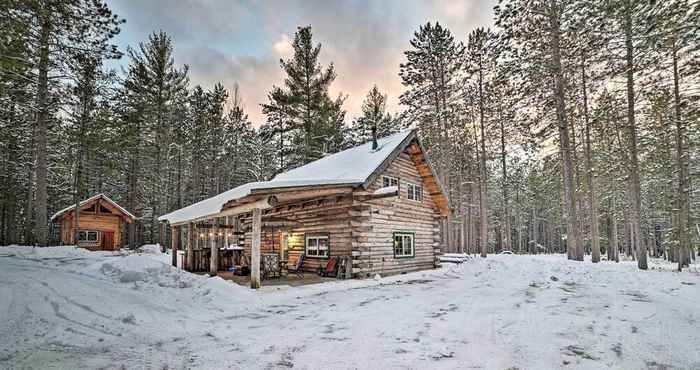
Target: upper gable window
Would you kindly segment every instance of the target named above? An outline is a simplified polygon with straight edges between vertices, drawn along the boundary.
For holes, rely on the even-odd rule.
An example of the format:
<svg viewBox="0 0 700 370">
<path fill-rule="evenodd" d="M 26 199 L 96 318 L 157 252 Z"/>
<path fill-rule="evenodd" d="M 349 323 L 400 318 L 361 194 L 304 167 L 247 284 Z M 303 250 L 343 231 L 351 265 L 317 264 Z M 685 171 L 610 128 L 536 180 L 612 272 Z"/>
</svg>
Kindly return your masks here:
<svg viewBox="0 0 700 370">
<path fill-rule="evenodd" d="M 389 176 L 382 176 L 382 187 L 396 186 L 400 185 L 399 184 L 398 178 Z"/>
<path fill-rule="evenodd" d="M 423 199 L 423 191 L 422 186 L 414 184 L 407 184 L 407 197 L 409 200 L 422 201 Z"/>
</svg>

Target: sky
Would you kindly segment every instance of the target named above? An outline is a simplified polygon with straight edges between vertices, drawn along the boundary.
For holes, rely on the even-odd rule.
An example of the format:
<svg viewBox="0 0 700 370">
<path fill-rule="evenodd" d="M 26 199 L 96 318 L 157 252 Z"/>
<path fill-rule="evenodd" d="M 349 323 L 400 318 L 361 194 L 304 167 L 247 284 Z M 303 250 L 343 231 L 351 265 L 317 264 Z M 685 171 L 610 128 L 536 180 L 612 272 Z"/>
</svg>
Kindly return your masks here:
<svg viewBox="0 0 700 370">
<path fill-rule="evenodd" d="M 315 42 L 322 44 L 320 59 L 323 66 L 334 63 L 337 77 L 330 90 L 332 98 L 341 93 L 348 96 L 344 105 L 349 120 L 359 115 L 363 99 L 371 87 L 376 84 L 382 92 L 388 95 L 388 109 L 391 113 L 402 111 L 397 98 L 404 90 L 398 72 L 411 38 L 419 26 L 429 21 L 438 22 L 450 29 L 457 40 L 464 41 L 470 31 L 477 27 L 488 27 L 492 25 L 492 10 L 497 0 L 437 0 L 433 1 L 383 0 L 288 0 L 284 1 L 238 0 L 106 0 L 110 8 L 126 21 L 115 41 L 122 50 L 146 40 L 151 32 L 162 30 L 171 35 L 174 45 L 175 64 L 190 66 L 190 86 L 199 84 L 207 90 L 220 81 L 230 92 L 237 83 L 245 109 L 254 125 L 258 126 L 265 121 L 260 104 L 267 102 L 267 93 L 275 86 L 283 85 L 284 74 L 279 65 L 280 58 L 287 59 L 291 54 L 291 42 L 297 27 L 311 25 Z M 129 62 L 125 56 L 117 63 L 125 65 Z"/>
</svg>

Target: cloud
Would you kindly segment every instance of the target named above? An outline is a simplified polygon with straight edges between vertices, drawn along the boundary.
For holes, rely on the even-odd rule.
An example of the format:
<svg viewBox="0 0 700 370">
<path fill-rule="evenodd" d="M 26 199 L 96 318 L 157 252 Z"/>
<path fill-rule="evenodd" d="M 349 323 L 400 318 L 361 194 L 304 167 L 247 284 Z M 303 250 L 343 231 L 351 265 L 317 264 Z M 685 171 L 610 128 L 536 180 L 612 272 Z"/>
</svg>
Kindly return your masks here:
<svg viewBox="0 0 700 370">
<path fill-rule="evenodd" d="M 190 0 L 179 2 L 163 0 L 140 1 L 132 0 L 121 0 L 108 4 L 120 15 L 128 20 L 118 41 L 123 46 L 144 40 L 150 31 L 162 29 L 173 36 L 177 64 L 190 64 L 191 82 L 210 89 L 216 81 L 231 89 L 237 81 L 247 112 L 257 127 L 265 120 L 260 104 L 267 102 L 267 94 L 274 85 L 281 86 L 284 77 L 278 59 L 292 57 L 291 41 L 298 26 L 313 25 L 314 41 L 322 43 L 321 62 L 326 67 L 332 62 L 338 76 L 331 88 L 332 95 L 348 94 L 345 106 L 349 120 L 359 114 L 364 96 L 375 83 L 389 98 L 388 107 L 391 112 L 401 111 L 397 97 L 405 90 L 398 75 L 400 63 L 404 60 L 403 51 L 409 48 L 409 42 L 418 27 L 428 21 L 438 21 L 450 29 L 458 40 L 464 40 L 473 28 L 492 25 L 492 9 L 497 0 L 463 0 L 412 1 L 398 0 L 374 1 L 365 0 L 332 2 L 324 0 L 248 1 L 211 0 L 205 1 Z"/>
<path fill-rule="evenodd" d="M 285 58 L 289 58 L 292 54 L 293 50 L 292 41 L 289 36 L 285 34 L 281 34 L 278 40 L 273 43 L 273 49 L 280 57 Z"/>
</svg>

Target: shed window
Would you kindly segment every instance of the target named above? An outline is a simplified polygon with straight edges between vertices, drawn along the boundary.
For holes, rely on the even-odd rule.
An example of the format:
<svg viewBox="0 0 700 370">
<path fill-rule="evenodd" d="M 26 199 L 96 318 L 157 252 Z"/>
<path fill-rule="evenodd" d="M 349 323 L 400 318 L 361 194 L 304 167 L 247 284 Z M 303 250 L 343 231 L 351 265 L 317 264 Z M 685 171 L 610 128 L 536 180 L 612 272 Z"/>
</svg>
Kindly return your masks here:
<svg viewBox="0 0 700 370">
<path fill-rule="evenodd" d="M 396 258 L 415 257 L 415 251 L 414 234 L 406 232 L 397 232 L 393 234 L 393 239 L 394 255 Z"/>
<path fill-rule="evenodd" d="M 316 258 L 328 258 L 330 254 L 329 251 L 329 234 L 308 234 L 305 238 L 305 251 L 307 257 Z"/>
<path fill-rule="evenodd" d="M 396 186 L 400 185 L 399 184 L 398 178 L 389 176 L 382 176 L 382 187 Z"/>
<path fill-rule="evenodd" d="M 85 230 L 79 230 L 78 233 L 78 241 L 85 242 L 94 242 L 98 241 L 98 233 L 97 231 Z"/>
<path fill-rule="evenodd" d="M 407 195 L 408 199 L 418 201 L 422 201 L 423 199 L 423 191 L 422 186 L 413 184 L 408 184 L 407 187 Z"/>
</svg>

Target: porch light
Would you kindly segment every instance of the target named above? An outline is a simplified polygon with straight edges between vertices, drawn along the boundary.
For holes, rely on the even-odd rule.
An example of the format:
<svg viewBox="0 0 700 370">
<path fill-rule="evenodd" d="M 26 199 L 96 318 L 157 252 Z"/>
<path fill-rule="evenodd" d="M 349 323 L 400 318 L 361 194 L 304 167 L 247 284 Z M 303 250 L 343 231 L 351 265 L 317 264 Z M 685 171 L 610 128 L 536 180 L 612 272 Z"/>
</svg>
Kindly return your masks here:
<svg viewBox="0 0 700 370">
<path fill-rule="evenodd" d="M 204 234 L 202 232 L 200 235 L 200 238 L 204 239 L 202 238 L 204 238 Z"/>
<path fill-rule="evenodd" d="M 214 236 L 214 233 L 210 233 L 209 236 L 212 237 Z"/>
</svg>

